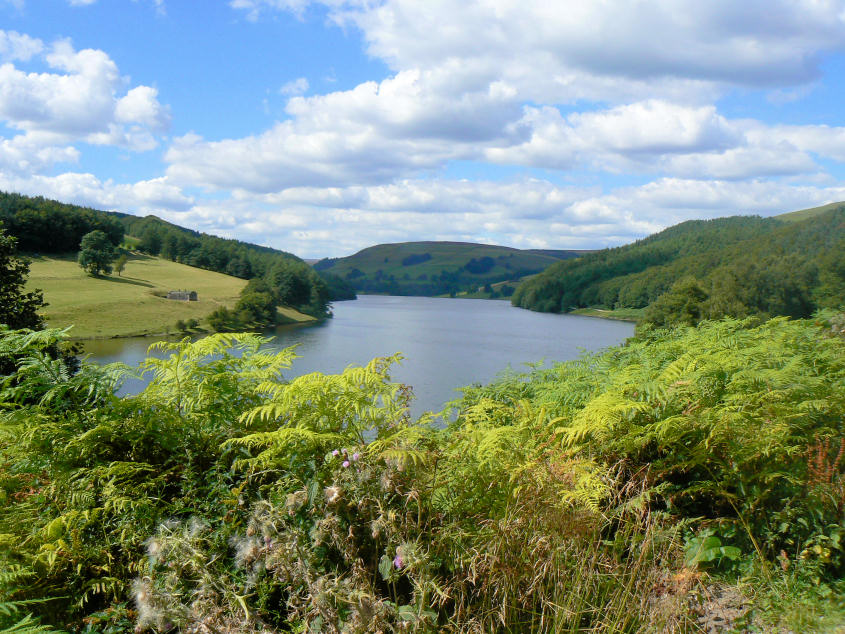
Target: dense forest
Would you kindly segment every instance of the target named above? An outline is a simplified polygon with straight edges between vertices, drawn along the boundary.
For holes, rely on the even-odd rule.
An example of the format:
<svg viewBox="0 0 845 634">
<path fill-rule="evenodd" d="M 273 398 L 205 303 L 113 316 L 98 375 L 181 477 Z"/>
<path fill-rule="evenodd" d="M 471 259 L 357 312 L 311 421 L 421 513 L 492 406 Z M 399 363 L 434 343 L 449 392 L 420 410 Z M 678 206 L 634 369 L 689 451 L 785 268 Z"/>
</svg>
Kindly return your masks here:
<svg viewBox="0 0 845 634">
<path fill-rule="evenodd" d="M 576 251 L 550 251 L 522 250 L 494 245 L 454 242 L 407 242 L 401 243 L 374 245 L 348 257 L 322 259 L 313 266 L 318 270 L 331 273 L 359 292 L 427 296 L 474 293 L 483 288 L 502 282 L 511 281 L 516 284 L 519 279 L 539 272 L 561 259 L 576 257 L 581 253 Z"/>
<path fill-rule="evenodd" d="M 655 324 L 679 322 L 694 323 L 702 319 L 717 319 L 724 316 L 742 317 L 746 315 L 808 317 L 819 308 L 845 305 L 845 206 L 793 221 L 745 216 L 683 223 L 630 245 L 591 253 L 578 259 L 558 263 L 518 287 L 512 299 L 513 305 L 546 312 L 563 312 L 582 307 L 617 308 L 648 308 L 645 321 Z"/>
</svg>

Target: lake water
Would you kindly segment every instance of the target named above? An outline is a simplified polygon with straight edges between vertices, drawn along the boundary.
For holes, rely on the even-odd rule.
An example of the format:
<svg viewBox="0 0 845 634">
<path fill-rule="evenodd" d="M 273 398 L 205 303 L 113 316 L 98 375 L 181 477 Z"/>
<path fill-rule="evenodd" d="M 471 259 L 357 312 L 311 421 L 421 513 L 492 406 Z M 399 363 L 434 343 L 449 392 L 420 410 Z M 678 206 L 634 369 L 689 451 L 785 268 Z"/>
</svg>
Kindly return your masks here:
<svg viewBox="0 0 845 634">
<path fill-rule="evenodd" d="M 317 325 L 280 327 L 269 333 L 275 336 L 273 345 L 285 347 L 297 344 L 300 357 L 286 374 L 289 378 L 311 372 L 338 373 L 351 364 L 362 365 L 374 358 L 401 352 L 405 358 L 392 372 L 393 379 L 412 386 L 416 397 L 411 413 L 416 416 L 426 410 L 439 411 L 445 403 L 461 396 L 456 388 L 477 383 L 488 383 L 509 366 L 522 371 L 525 363 L 564 361 L 577 358 L 582 350 L 592 351 L 621 343 L 633 334 L 634 325 L 630 323 L 579 316 L 539 313 L 513 307 L 507 301 L 362 295 L 355 301 L 338 302 L 333 305 L 334 318 Z M 147 348 L 154 340 L 149 337 L 86 341 L 84 346 L 92 362 L 103 363 L 121 361 L 135 367 L 147 354 Z M 141 390 L 143 384 L 132 382 L 124 386 L 124 393 Z"/>
</svg>

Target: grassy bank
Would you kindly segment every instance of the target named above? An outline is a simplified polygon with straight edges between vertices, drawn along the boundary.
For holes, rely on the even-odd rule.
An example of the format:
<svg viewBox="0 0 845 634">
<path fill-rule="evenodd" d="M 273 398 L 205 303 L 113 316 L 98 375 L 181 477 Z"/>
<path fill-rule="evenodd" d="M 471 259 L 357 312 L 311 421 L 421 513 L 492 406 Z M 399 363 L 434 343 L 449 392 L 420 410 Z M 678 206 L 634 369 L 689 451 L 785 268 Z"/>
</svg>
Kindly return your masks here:
<svg viewBox="0 0 845 634">
<path fill-rule="evenodd" d="M 241 290 L 246 284 L 245 280 L 149 256 L 133 255 L 120 276 L 89 277 L 77 264 L 74 256 L 35 257 L 32 262 L 28 288 L 41 288 L 49 305 L 44 312 L 51 327 L 73 326 L 72 338 L 98 338 L 160 334 L 175 331 L 175 322 L 195 319 L 201 322 L 215 309 L 222 306 L 233 307 L 237 301 Z M 191 302 L 168 300 L 158 295 L 177 289 L 195 290 L 198 294 L 199 301 Z M 286 307 L 280 311 L 290 322 L 309 321 L 314 319 Z"/>
<path fill-rule="evenodd" d="M 645 309 L 628 308 L 610 309 L 588 308 L 582 308 L 571 311 L 571 314 L 617 320 L 635 322 L 640 321 L 644 315 Z"/>
</svg>

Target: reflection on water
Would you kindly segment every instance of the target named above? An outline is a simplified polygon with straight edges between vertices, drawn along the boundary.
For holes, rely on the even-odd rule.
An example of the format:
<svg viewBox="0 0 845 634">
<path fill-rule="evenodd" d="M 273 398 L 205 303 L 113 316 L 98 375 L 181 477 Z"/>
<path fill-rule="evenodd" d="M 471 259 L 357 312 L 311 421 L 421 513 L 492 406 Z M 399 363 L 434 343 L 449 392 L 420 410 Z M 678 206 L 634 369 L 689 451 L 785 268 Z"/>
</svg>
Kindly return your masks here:
<svg viewBox="0 0 845 634">
<path fill-rule="evenodd" d="M 400 351 L 406 359 L 393 371 L 393 379 L 411 385 L 417 398 L 411 412 L 416 416 L 427 410 L 439 410 L 445 402 L 459 397 L 458 387 L 478 383 L 487 383 L 508 366 L 520 371 L 525 363 L 560 361 L 577 358 L 582 349 L 591 351 L 618 344 L 633 335 L 633 324 L 580 316 L 537 313 L 513 307 L 504 301 L 388 296 L 361 296 L 358 300 L 333 304 L 334 318 L 313 326 L 282 326 L 266 334 L 275 336 L 272 346 L 286 347 L 297 344 L 297 353 L 301 356 L 287 373 L 289 378 L 314 371 L 337 373 L 352 364 L 361 365 L 378 356 L 388 356 Z M 96 363 L 121 361 L 135 367 L 146 355 L 151 338 L 128 338 L 84 342 L 85 349 Z M 138 392 L 144 386 L 142 382 L 133 381 L 124 386 L 123 393 Z"/>
</svg>

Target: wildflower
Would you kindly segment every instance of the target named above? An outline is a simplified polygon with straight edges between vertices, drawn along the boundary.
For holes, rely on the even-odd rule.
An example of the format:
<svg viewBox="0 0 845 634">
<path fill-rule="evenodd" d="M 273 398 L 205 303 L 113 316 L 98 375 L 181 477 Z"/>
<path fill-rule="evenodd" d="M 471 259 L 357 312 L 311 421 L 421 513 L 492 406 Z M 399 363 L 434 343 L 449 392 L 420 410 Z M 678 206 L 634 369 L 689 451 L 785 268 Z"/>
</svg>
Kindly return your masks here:
<svg viewBox="0 0 845 634">
<path fill-rule="evenodd" d="M 150 538 L 147 543 L 147 550 L 149 558 L 154 562 L 157 560 L 161 552 L 162 547 L 160 542 L 154 538 Z"/>
<path fill-rule="evenodd" d="M 335 449 L 331 452 L 332 454 L 332 456 L 337 457 L 339 454 L 340 453 L 339 450 Z"/>
<path fill-rule="evenodd" d="M 396 548 L 396 554 L 394 558 L 393 563 L 396 569 L 401 569 L 405 564 L 403 556 L 404 552 L 403 553 L 403 548 L 401 545 Z"/>
<path fill-rule="evenodd" d="M 342 448 L 342 452 L 346 457 L 347 453 L 348 453 L 346 448 Z"/>
<path fill-rule="evenodd" d="M 327 487 L 324 491 L 327 503 L 332 504 L 339 500 L 341 494 L 341 490 L 339 486 L 334 485 L 334 486 Z"/>
<path fill-rule="evenodd" d="M 257 537 L 249 537 L 243 538 L 233 537 L 229 540 L 231 545 L 235 550 L 235 563 L 238 568 L 244 568 L 258 556 L 260 547 L 260 543 Z"/>
<path fill-rule="evenodd" d="M 353 461 L 357 461 L 359 460 L 361 456 L 360 453 L 356 452 L 355 452 L 352 457 Z"/>
<path fill-rule="evenodd" d="M 160 626 L 164 621 L 164 616 L 154 597 L 151 582 L 146 579 L 137 579 L 133 582 L 132 589 L 138 614 L 138 625 L 143 629 L 149 626 Z"/>
<path fill-rule="evenodd" d="M 342 465 L 344 468 L 348 468 L 350 466 L 350 462 L 347 460 L 345 460 L 342 464 Z"/>
<path fill-rule="evenodd" d="M 301 490 L 290 494 L 286 498 L 285 507 L 289 514 L 293 514 L 300 510 L 306 503 L 308 498 L 306 491 Z"/>
</svg>

